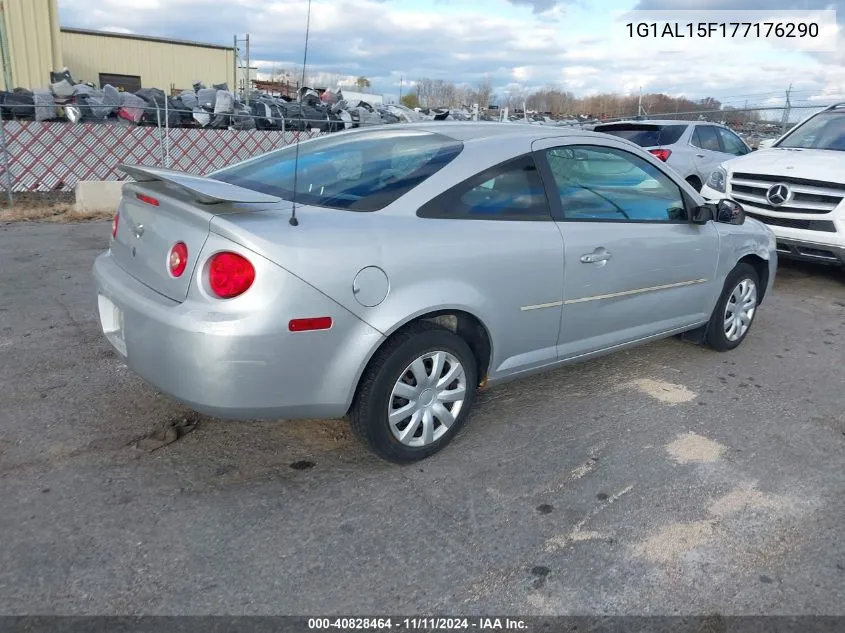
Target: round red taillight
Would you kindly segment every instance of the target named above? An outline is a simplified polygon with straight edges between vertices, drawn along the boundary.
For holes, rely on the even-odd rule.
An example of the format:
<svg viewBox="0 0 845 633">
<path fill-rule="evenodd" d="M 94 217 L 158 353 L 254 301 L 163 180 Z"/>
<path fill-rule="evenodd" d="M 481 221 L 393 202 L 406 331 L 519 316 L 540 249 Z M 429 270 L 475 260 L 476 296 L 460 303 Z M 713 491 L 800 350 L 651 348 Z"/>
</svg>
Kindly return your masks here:
<svg viewBox="0 0 845 633">
<path fill-rule="evenodd" d="M 209 264 L 209 276 L 208 280 L 211 291 L 220 298 L 232 298 L 245 292 L 252 284 L 255 278 L 255 270 L 253 266 L 247 259 L 240 255 L 232 252 L 219 252 L 212 257 Z"/>
<path fill-rule="evenodd" d="M 115 213 L 113 217 L 112 226 L 112 239 L 115 239 L 118 227 L 119 217 L 119 213 Z"/>
<path fill-rule="evenodd" d="M 187 267 L 188 255 L 187 246 L 182 242 L 178 242 L 171 248 L 168 262 L 170 273 L 175 277 L 180 277 Z"/>
</svg>

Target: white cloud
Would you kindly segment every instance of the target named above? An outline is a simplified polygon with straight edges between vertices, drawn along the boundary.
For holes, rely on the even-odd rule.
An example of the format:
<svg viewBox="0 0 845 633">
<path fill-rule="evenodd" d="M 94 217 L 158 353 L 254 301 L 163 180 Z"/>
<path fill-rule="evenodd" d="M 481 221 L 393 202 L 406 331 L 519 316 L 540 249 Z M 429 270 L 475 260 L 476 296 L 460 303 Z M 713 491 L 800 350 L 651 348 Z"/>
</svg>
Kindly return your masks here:
<svg viewBox="0 0 845 633">
<path fill-rule="evenodd" d="M 375 90 L 397 93 L 401 76 L 406 91 L 415 78 L 434 77 L 472 85 L 489 75 L 498 93 L 529 90 L 550 85 L 582 95 L 614 91 L 634 93 L 640 89 L 697 97 L 783 92 L 791 80 L 808 94 L 834 98 L 845 81 L 845 73 L 835 57 L 775 50 L 762 42 L 691 46 L 669 41 L 627 39 L 619 25 L 612 25 L 610 13 L 598 3 L 593 4 L 539 0 L 492 0 L 486 4 L 433 3 L 365 0 L 313 0 L 309 52 L 309 75 L 341 80 L 364 75 L 370 79 Z M 231 44 L 233 35 L 250 33 L 251 55 L 263 73 L 277 68 L 296 69 L 302 62 L 306 5 L 305 0 L 167 0 L 166 9 L 155 9 L 164 0 L 59 0 L 63 25 Z"/>
</svg>

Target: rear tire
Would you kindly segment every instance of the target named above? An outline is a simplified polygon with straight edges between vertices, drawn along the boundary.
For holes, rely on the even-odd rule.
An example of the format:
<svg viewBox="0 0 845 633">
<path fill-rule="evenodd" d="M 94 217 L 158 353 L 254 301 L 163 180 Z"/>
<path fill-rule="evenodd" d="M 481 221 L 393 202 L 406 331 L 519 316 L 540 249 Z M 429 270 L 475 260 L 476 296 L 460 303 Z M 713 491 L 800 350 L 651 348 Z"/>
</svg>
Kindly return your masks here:
<svg viewBox="0 0 845 633">
<path fill-rule="evenodd" d="M 722 293 L 714 309 L 707 327 L 706 344 L 717 351 L 727 351 L 738 347 L 744 340 L 751 328 L 757 309 L 760 293 L 759 278 L 756 271 L 749 263 L 739 263 L 727 276 Z"/>
<path fill-rule="evenodd" d="M 376 353 L 362 376 L 349 415 L 352 429 L 370 449 L 383 459 L 397 463 L 410 463 L 429 457 L 447 445 L 462 427 L 473 404 L 478 382 L 476 360 L 468 344 L 452 331 L 430 322 L 421 321 L 410 325 L 396 334 Z"/>
</svg>

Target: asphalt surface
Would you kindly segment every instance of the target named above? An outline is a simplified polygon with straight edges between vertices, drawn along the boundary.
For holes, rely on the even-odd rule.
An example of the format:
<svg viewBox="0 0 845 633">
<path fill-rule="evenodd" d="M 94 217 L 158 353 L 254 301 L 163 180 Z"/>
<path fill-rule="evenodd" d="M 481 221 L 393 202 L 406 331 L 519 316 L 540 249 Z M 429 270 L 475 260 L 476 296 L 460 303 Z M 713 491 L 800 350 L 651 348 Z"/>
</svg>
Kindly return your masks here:
<svg viewBox="0 0 845 633">
<path fill-rule="evenodd" d="M 359 445 L 343 421 L 227 422 L 196 416 L 144 384 L 126 369 L 99 333 L 90 269 L 95 255 L 107 247 L 109 223 L 7 225 L 0 228 L 0 613 L 5 614 L 620 614 L 845 614 L 845 383 L 845 272 L 821 267 L 785 263 L 743 346 L 725 355 L 672 339 L 483 392 L 467 427 L 446 450 L 418 465 L 403 468 L 378 461 Z M 196 428 L 168 446 L 142 439 L 156 428 L 171 422 Z"/>
</svg>

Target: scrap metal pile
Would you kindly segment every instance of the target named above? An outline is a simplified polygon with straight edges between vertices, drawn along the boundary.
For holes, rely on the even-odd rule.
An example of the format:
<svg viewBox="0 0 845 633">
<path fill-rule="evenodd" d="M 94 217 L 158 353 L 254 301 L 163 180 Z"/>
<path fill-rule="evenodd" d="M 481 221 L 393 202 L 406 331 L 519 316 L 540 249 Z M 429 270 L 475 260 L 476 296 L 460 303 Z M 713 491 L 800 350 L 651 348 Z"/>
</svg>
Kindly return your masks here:
<svg viewBox="0 0 845 633">
<path fill-rule="evenodd" d="M 338 93 L 301 88 L 296 99 L 253 91 L 248 101 L 229 90 L 227 84 L 216 84 L 208 87 L 197 81 L 190 90 L 169 96 L 158 88 L 143 88 L 133 93 L 120 90 L 110 85 L 99 88 L 92 84 L 75 81 L 67 68 L 60 72 L 51 73 L 49 88 L 33 91 L 17 88 L 10 92 L 0 92 L 0 114 L 2 118 L 19 120 L 118 123 L 179 128 L 183 127 L 247 130 L 255 129 L 296 131 L 315 130 L 326 133 L 355 127 L 427 120 L 469 120 L 469 112 L 444 109 L 413 110 L 403 106 L 372 104 L 359 98 L 345 100 L 341 89 Z"/>
</svg>

